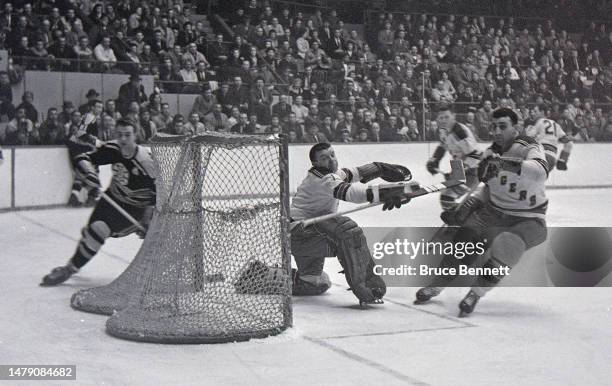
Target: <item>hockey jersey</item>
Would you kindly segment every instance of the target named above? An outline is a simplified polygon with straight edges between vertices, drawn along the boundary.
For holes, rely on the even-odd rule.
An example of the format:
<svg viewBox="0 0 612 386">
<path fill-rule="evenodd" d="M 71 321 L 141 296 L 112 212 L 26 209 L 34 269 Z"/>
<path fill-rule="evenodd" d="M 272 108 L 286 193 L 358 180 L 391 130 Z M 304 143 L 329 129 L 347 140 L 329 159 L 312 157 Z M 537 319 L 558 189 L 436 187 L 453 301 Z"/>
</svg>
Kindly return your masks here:
<svg viewBox="0 0 612 386">
<path fill-rule="evenodd" d="M 367 185 L 359 183 L 360 177 L 357 168 L 343 168 L 338 170 L 334 173 L 313 167 L 309 170 L 308 174 L 298 188 L 292 200 L 290 212 L 293 220 L 297 221 L 337 212 L 340 199 L 341 200 L 357 203 L 362 203 L 367 201 Z"/>
<path fill-rule="evenodd" d="M 545 184 L 548 174 L 548 165 L 546 161 L 543 146 L 531 137 L 519 136 L 514 141 L 510 148 L 500 156 L 522 160 L 521 167 L 518 173 L 504 170 L 500 171 L 497 177 L 491 179 L 486 183 L 489 196 L 489 203 L 496 209 L 503 213 L 520 217 L 534 217 L 545 218 L 548 202 L 545 192 Z"/>
<path fill-rule="evenodd" d="M 481 152 L 478 148 L 478 145 L 475 137 L 469 128 L 464 125 L 456 122 L 449 131 L 444 130 L 440 130 L 440 141 L 443 148 L 449 152 L 453 159 L 459 159 L 463 161 L 466 168 L 472 168 L 477 166 L 480 160 Z"/>
<path fill-rule="evenodd" d="M 566 143 L 570 141 L 570 137 L 566 134 L 560 125 L 551 119 L 541 118 L 535 122 L 535 124 L 530 126 L 525 129 L 525 135 L 534 138 L 543 145 L 545 152 L 547 161 L 551 170 L 555 166 L 557 158 L 558 147 L 559 143 Z"/>
<path fill-rule="evenodd" d="M 139 146 L 137 146 L 134 154 L 130 157 L 124 157 L 117 141 L 110 141 L 103 144 L 98 148 L 92 151 L 78 155 L 75 159 L 76 163 L 80 165 L 80 161 L 99 166 L 101 165 L 112 164 L 112 181 L 106 193 L 118 201 L 137 207 L 144 207 L 155 204 L 156 191 L 155 182 L 155 170 L 152 158 L 149 149 Z"/>
</svg>

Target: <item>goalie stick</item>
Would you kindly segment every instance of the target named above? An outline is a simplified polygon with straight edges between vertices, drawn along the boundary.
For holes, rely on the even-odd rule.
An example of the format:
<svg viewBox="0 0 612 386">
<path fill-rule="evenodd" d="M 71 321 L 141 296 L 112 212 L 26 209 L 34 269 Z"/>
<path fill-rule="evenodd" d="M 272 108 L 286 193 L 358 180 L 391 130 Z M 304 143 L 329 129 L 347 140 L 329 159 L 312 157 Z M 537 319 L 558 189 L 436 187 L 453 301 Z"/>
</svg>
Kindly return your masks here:
<svg viewBox="0 0 612 386">
<path fill-rule="evenodd" d="M 405 196 L 408 198 L 401 203 L 406 203 L 410 199 L 447 189 L 465 183 L 466 179 L 462 161 L 460 160 L 451 160 L 451 169 L 450 178 L 444 182 L 419 187 L 416 191 L 406 191 Z M 375 202 L 366 204 L 347 210 L 298 221 L 295 221 L 290 224 L 290 230 L 301 224 L 304 228 L 308 226 L 336 217 L 345 215 L 384 204 L 384 202 Z M 410 183 L 401 182 L 396 184 L 396 186 L 403 186 L 407 189 L 410 189 Z"/>
</svg>

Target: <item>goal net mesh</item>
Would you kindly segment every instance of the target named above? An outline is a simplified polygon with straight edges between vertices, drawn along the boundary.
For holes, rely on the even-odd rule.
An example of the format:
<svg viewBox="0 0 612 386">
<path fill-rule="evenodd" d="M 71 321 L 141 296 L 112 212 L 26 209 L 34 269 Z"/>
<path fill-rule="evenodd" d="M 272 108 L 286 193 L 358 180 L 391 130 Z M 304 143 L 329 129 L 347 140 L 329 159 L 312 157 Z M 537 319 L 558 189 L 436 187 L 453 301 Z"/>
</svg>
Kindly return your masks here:
<svg viewBox="0 0 612 386">
<path fill-rule="evenodd" d="M 277 334 L 292 324 L 288 213 L 288 184 L 286 146 L 276 137 L 252 136 L 208 133 L 200 136 L 157 136 L 152 143 L 152 154 L 158 171 L 156 211 L 145 240 L 137 256 L 124 272 L 109 285 L 76 292 L 72 299 L 72 306 L 81 310 L 112 315 L 107 322 L 107 330 L 111 335 L 132 340 L 169 343 L 209 343 L 245 340 Z"/>
</svg>

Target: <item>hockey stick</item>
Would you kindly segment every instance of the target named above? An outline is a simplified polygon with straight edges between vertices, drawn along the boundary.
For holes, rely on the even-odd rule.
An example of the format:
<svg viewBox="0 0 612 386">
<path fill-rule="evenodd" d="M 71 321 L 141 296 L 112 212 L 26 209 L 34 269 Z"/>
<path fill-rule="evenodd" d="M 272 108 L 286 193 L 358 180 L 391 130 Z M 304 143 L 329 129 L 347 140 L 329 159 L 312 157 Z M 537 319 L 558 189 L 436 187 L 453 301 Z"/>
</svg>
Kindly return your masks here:
<svg viewBox="0 0 612 386">
<path fill-rule="evenodd" d="M 126 211 L 104 192 L 101 193 L 101 198 L 105 200 L 123 216 L 137 227 L 139 231 L 143 232 L 147 232 L 146 231 L 143 226 Z"/>
<path fill-rule="evenodd" d="M 409 191 L 405 193 L 406 200 L 402 201 L 402 203 L 406 203 L 410 199 L 447 189 L 465 183 L 466 179 L 462 161 L 458 160 L 451 160 L 451 178 L 440 183 L 424 186 L 415 191 Z M 366 204 L 347 210 L 320 216 L 309 219 L 292 222 L 290 225 L 290 230 L 301 224 L 304 227 L 311 225 L 333 218 L 345 215 L 384 204 L 384 202 L 376 202 L 372 203 Z M 400 183 L 397 186 L 405 186 L 405 188 L 409 188 L 410 184 Z"/>
</svg>

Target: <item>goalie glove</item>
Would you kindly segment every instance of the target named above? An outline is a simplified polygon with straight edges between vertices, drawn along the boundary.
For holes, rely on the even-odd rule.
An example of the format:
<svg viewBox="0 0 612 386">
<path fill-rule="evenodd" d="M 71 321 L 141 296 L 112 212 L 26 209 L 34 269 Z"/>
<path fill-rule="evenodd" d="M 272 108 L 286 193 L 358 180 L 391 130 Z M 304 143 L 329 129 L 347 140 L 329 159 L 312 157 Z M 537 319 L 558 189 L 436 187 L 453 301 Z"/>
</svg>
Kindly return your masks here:
<svg viewBox="0 0 612 386">
<path fill-rule="evenodd" d="M 406 194 L 417 190 L 421 187 L 417 182 L 407 184 L 392 184 L 369 186 L 366 192 L 367 200 L 372 203 L 383 202 L 383 211 L 390 210 L 394 208 L 399 208 L 404 204 L 410 202 L 410 197 Z"/>
<path fill-rule="evenodd" d="M 471 196 L 457 208 L 455 210 L 451 210 L 443 211 L 440 216 L 442 220 L 448 225 L 453 226 L 459 226 L 463 225 L 470 215 L 475 211 L 483 206 L 484 202 L 475 196 Z"/>
<path fill-rule="evenodd" d="M 411 180 L 412 176 L 409 169 L 401 165 L 384 163 L 382 162 L 375 162 L 358 167 L 357 169 L 361 177 L 360 182 L 362 183 L 366 183 L 374 179 L 379 177 L 388 182 L 398 182 Z"/>
<path fill-rule="evenodd" d="M 513 158 L 501 157 L 497 154 L 493 154 L 480 162 L 478 166 L 478 177 L 481 182 L 486 182 L 493 178 L 497 177 L 501 171 L 508 171 L 516 174 L 520 174 L 522 164 L 522 160 L 517 158 Z"/>
</svg>

